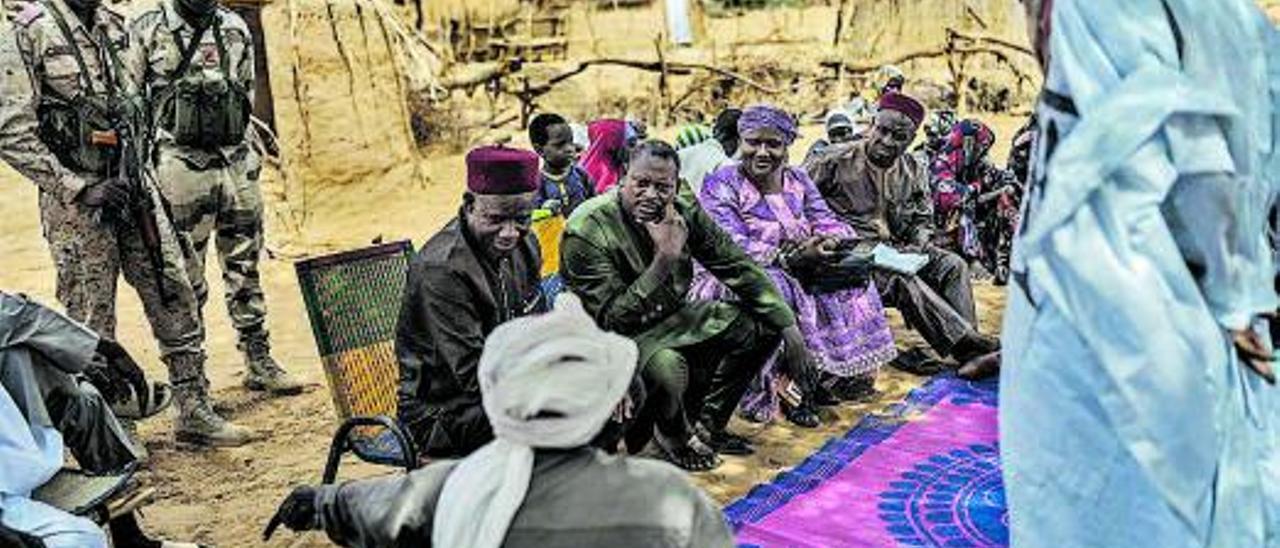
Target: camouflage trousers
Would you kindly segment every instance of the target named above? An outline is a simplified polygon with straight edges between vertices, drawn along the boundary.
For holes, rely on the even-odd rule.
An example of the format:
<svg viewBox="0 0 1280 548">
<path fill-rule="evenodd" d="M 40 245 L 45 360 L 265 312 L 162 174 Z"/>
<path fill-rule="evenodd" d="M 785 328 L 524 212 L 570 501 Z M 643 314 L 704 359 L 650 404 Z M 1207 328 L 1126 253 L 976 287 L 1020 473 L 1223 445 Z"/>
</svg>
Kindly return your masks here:
<svg viewBox="0 0 1280 548">
<path fill-rule="evenodd" d="M 191 243 L 193 254 L 187 262 L 189 275 L 202 311 L 208 299 L 208 285 L 205 277 L 207 249 L 212 237 L 220 261 L 225 290 L 224 299 L 233 325 L 239 333 L 243 344 L 247 335 L 262 336 L 265 332 L 266 307 L 259 272 L 259 259 L 263 244 L 263 202 L 256 176 L 251 178 L 251 170 L 256 170 L 256 159 L 252 152 L 228 165 L 197 169 L 175 153 L 162 149 L 157 168 L 160 189 L 170 204 L 175 224 Z"/>
<path fill-rule="evenodd" d="M 57 271 L 57 296 L 71 318 L 85 324 L 102 336 L 116 339 L 116 307 L 117 281 L 122 274 L 126 282 L 137 292 L 165 363 L 170 365 L 170 381 L 176 384 L 197 379 L 203 381 L 204 343 L 205 334 L 198 313 L 196 297 L 185 270 L 184 243 L 170 223 L 161 206 L 159 195 L 154 188 L 148 187 L 159 234 L 160 250 L 159 281 L 141 232 L 133 222 L 104 222 L 97 213 L 83 209 L 77 204 L 64 204 L 55 196 L 45 193 L 40 194 L 41 222 Z M 81 174 L 90 184 L 98 182 L 98 177 Z M 120 212 L 120 217 L 127 218 L 130 213 Z"/>
</svg>

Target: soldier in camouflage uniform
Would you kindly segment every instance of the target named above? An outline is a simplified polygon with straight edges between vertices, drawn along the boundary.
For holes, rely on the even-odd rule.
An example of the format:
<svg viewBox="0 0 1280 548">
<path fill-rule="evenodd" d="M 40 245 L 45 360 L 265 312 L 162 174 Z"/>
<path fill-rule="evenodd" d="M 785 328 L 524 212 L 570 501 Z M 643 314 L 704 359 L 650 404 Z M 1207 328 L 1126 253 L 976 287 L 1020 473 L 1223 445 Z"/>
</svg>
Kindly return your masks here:
<svg viewBox="0 0 1280 548">
<path fill-rule="evenodd" d="M 190 238 L 195 253 L 188 261 L 188 270 L 202 309 L 209 296 L 205 279 L 205 255 L 212 235 L 222 267 L 226 304 L 239 337 L 239 347 L 244 353 L 247 372 L 243 383 L 250 389 L 280 394 L 299 394 L 304 386 L 285 372 L 271 357 L 265 320 L 266 311 L 257 262 L 263 245 L 263 201 L 256 179 L 259 163 L 246 134 L 254 86 L 253 42 L 247 26 L 236 13 L 218 6 L 215 0 L 161 0 L 157 5 L 137 15 L 130 25 L 131 52 L 125 63 L 147 100 L 156 133 L 158 179 L 161 191 L 171 204 L 176 227 Z"/>
<path fill-rule="evenodd" d="M 205 372 L 204 332 L 198 315 L 196 297 L 185 271 L 182 240 L 169 222 L 155 184 L 135 169 L 131 177 L 119 169 L 138 147 L 147 140 L 138 126 L 136 95 L 120 59 L 129 46 L 123 17 L 91 0 L 43 0 L 8 4 L 16 38 L 5 36 L 0 51 L 0 158 L 39 186 L 42 225 L 57 269 L 57 295 L 69 315 L 105 337 L 115 339 L 115 300 L 117 279 L 121 274 L 138 293 L 168 369 L 179 410 L 174 432 L 181 443 L 232 447 L 249 442 L 251 431 L 220 418 L 212 408 Z"/>
</svg>

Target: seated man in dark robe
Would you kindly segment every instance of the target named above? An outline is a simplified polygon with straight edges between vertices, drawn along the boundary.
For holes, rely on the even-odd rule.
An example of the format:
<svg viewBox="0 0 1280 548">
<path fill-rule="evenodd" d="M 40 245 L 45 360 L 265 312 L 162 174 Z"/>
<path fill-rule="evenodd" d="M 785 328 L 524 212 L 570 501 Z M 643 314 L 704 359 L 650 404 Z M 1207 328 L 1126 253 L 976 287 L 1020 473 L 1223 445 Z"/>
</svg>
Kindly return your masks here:
<svg viewBox="0 0 1280 548">
<path fill-rule="evenodd" d="M 932 245 L 933 219 L 932 197 L 926 167 L 917 157 L 907 153 L 907 148 L 914 139 L 924 116 L 924 107 L 916 100 L 898 93 L 888 93 L 882 97 L 874 123 L 866 138 L 855 142 L 831 146 L 807 162 L 805 167 L 832 210 L 852 226 L 861 238 L 891 246 L 900 251 L 926 254 L 930 260 L 914 276 L 877 269 L 872 276 L 886 304 L 898 308 L 906 320 L 940 355 L 950 355 L 962 364 L 996 350 L 999 341 L 978 333 L 976 312 L 968 266 L 962 257 Z"/>
<path fill-rule="evenodd" d="M 531 214 L 539 179 L 538 157 L 530 151 L 496 147 L 474 149 L 467 156 L 467 190 L 458 216 L 437 233 L 420 250 L 410 265 L 396 335 L 396 353 L 400 368 L 398 416 L 421 452 L 433 457 L 463 457 L 492 439 L 492 432 L 483 412 L 476 370 L 485 338 L 500 323 L 546 309 L 540 288 L 541 259 L 536 237 L 530 232 Z"/>
<path fill-rule="evenodd" d="M 751 381 L 775 351 L 780 339 L 785 341 L 784 364 L 799 379 L 812 375 L 808 353 L 791 309 L 767 276 L 693 200 L 677 198 L 679 163 L 674 150 L 665 143 L 649 141 L 636 146 L 618 189 L 587 201 L 569 218 L 561 246 L 561 276 L 602 328 L 631 337 L 640 346 L 640 373 L 649 399 L 627 439 L 631 450 L 647 440 L 652 431 L 647 418 L 656 421 L 659 445 L 673 463 L 690 470 L 713 468 L 719 460 L 711 450 L 726 454 L 748 454 L 753 451 L 747 440 L 726 431 L 727 423 Z M 687 298 L 696 260 L 736 294 L 736 302 L 689 302 Z"/>
</svg>

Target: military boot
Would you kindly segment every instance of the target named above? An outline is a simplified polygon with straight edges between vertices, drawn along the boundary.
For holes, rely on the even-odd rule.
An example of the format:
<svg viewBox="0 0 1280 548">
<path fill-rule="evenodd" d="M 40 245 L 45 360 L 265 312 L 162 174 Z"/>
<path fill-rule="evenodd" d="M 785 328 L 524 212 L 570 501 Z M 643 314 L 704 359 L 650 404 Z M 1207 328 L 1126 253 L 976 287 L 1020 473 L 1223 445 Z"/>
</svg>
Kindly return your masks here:
<svg viewBox="0 0 1280 548">
<path fill-rule="evenodd" d="M 303 392 L 304 384 L 289 374 L 271 357 L 268 336 L 264 330 L 243 333 L 238 346 L 244 354 L 246 369 L 246 374 L 243 383 L 247 389 L 255 391 L 266 391 L 274 395 L 295 395 Z"/>
<path fill-rule="evenodd" d="M 254 436 L 251 430 L 223 419 L 213 410 L 208 392 L 208 382 L 203 373 L 202 367 L 204 358 L 198 355 L 183 355 L 170 358 L 170 369 L 178 415 L 175 424 L 175 438 L 181 444 L 212 447 L 234 447 L 243 445 L 253 440 Z"/>
</svg>

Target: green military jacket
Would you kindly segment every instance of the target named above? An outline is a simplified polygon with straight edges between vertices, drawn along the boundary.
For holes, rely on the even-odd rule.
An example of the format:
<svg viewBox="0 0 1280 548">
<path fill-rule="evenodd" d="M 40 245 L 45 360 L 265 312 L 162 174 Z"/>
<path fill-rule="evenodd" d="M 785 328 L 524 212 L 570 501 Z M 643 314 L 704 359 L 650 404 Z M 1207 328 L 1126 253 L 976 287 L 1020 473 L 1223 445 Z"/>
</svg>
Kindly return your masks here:
<svg viewBox="0 0 1280 548">
<path fill-rule="evenodd" d="M 639 347 L 641 368 L 660 349 L 685 347 L 705 341 L 719 334 L 745 311 L 774 329 L 781 330 L 795 325 L 795 316 L 782 296 L 768 277 L 694 201 L 685 196 L 677 197 L 676 209 L 686 222 L 689 234 L 685 252 L 666 278 L 657 278 L 646 272 L 654 257 L 654 246 L 646 231 L 626 213 L 616 192 L 610 192 L 586 201 L 574 211 L 567 223 L 560 249 L 560 273 L 568 289 L 580 297 L 584 306 L 602 328 L 633 338 Z M 738 295 L 739 302 L 733 304 L 704 301 L 690 302 L 687 297 L 694 271 L 694 259 Z"/>
</svg>

